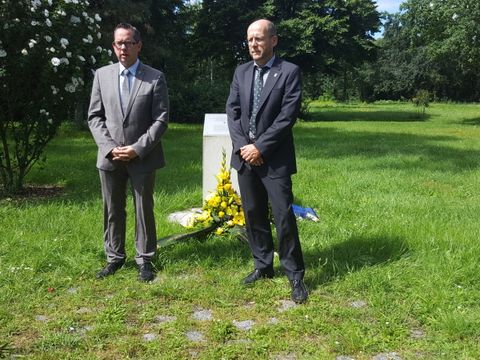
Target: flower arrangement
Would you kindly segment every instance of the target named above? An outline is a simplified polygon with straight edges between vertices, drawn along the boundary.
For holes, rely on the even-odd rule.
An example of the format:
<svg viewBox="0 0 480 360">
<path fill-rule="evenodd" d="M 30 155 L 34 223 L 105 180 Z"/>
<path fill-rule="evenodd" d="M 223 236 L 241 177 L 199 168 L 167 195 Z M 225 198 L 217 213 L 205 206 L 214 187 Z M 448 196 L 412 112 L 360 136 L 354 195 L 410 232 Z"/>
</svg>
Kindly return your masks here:
<svg viewBox="0 0 480 360">
<path fill-rule="evenodd" d="M 223 234 L 236 227 L 245 227 L 245 219 L 241 204 L 241 199 L 233 187 L 231 181 L 230 171 L 227 167 L 226 162 L 226 154 L 224 148 L 222 151 L 222 161 L 220 171 L 216 176 L 217 184 L 215 191 L 210 193 L 205 200 L 202 209 L 202 213 L 195 215 L 188 227 L 192 228 L 197 227 L 207 228 L 215 224 L 218 225 L 215 231 L 217 235 Z"/>
</svg>

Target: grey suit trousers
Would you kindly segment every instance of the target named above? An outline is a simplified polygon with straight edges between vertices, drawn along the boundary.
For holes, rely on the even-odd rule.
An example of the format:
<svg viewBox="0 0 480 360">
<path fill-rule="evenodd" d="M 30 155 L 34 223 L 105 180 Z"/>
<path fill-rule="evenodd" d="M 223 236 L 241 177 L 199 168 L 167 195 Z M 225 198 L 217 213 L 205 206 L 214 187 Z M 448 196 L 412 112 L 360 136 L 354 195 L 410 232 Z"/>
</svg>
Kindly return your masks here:
<svg viewBox="0 0 480 360">
<path fill-rule="evenodd" d="M 154 206 L 153 193 L 155 181 L 155 172 L 143 173 L 129 173 L 127 166 L 118 166 L 115 170 L 110 171 L 99 170 L 104 208 L 104 245 L 108 262 L 113 262 L 124 261 L 126 257 L 125 245 L 126 223 L 126 210 L 127 186 L 128 180 L 130 180 L 135 210 L 135 243 L 136 253 L 135 260 L 138 265 L 142 264 L 146 262 L 151 262 L 155 254 L 156 248 L 156 229 L 154 215 Z"/>
</svg>

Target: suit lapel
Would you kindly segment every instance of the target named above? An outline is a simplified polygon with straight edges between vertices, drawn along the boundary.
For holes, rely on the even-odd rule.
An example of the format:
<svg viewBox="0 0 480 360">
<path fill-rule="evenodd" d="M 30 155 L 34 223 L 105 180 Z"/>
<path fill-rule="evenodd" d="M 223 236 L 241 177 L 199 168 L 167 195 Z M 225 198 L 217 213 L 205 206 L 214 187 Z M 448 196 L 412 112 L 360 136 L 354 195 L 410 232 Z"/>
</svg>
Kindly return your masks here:
<svg viewBox="0 0 480 360">
<path fill-rule="evenodd" d="M 281 72 L 280 59 L 276 58 L 270 70 L 265 84 L 262 90 L 260 99 L 259 108 L 260 109 L 261 108 L 271 92 L 274 86 L 280 77 L 281 76 Z"/>
<path fill-rule="evenodd" d="M 133 88 L 131 91 L 128 104 L 123 120 L 125 120 L 131 109 L 135 99 L 142 84 L 145 73 L 145 71 L 143 68 L 142 63 L 140 63 L 135 74 L 135 79 L 134 83 Z M 117 78 L 117 83 L 118 81 L 118 76 Z"/>
<path fill-rule="evenodd" d="M 119 64 L 114 64 L 117 66 L 113 66 L 112 69 L 113 86 L 113 90 L 116 96 L 113 97 L 117 100 L 115 102 L 116 112 L 121 114 L 123 113 L 121 105 L 120 91 L 119 80 Z"/>
</svg>

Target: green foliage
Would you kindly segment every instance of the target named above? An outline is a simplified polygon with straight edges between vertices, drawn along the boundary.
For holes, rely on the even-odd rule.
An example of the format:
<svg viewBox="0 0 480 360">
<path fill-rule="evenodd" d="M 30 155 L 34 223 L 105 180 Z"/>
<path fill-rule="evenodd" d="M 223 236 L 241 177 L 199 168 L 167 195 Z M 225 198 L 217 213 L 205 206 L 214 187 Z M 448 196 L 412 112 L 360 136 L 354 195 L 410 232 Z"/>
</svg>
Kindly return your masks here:
<svg viewBox="0 0 480 360">
<path fill-rule="evenodd" d="M 422 117 L 426 116 L 425 115 L 426 109 L 429 105 L 431 96 L 428 90 L 418 90 L 415 96 L 412 100 L 415 106 L 423 108 L 422 109 Z"/>
<path fill-rule="evenodd" d="M 3 1 L 0 5 L 0 17 L 4 20 L 0 34 L 0 77 L 2 85 L 0 89 L 0 172 L 0 178 L 4 192 L 12 193 L 22 188 L 24 178 L 34 164 L 41 158 L 44 148 L 54 136 L 61 122 L 71 113 L 76 98 L 91 78 L 91 68 L 96 66 L 105 59 L 107 51 L 98 45 L 101 16 L 87 14 L 87 2 L 83 0 L 74 2 L 70 1 L 38 1 Z"/>
<path fill-rule="evenodd" d="M 206 79 L 200 81 L 191 83 L 179 84 L 169 89 L 170 98 L 171 118 L 175 121 L 181 123 L 201 123 L 203 124 L 205 113 L 224 113 L 226 100 L 228 94 L 229 84 L 226 82 L 214 82 Z"/>
</svg>

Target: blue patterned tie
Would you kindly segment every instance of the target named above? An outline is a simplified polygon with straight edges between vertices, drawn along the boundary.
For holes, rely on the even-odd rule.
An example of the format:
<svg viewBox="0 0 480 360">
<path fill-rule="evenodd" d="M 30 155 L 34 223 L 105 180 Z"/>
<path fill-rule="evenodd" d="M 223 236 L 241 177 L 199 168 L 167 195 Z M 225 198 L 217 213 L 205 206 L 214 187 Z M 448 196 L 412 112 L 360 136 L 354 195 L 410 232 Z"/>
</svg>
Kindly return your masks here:
<svg viewBox="0 0 480 360">
<path fill-rule="evenodd" d="M 261 93 L 263 88 L 263 80 L 264 74 L 270 69 L 267 67 L 259 68 L 261 67 L 256 66 L 254 83 L 253 90 L 252 110 L 249 123 L 249 136 L 251 140 L 255 140 L 256 134 L 256 117 L 259 109 Z"/>
</svg>

